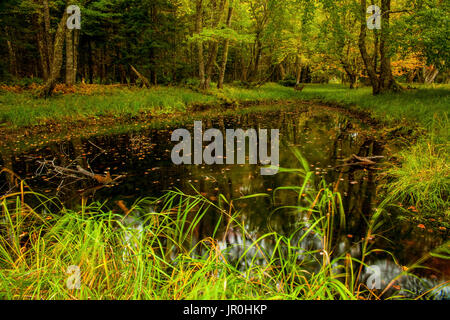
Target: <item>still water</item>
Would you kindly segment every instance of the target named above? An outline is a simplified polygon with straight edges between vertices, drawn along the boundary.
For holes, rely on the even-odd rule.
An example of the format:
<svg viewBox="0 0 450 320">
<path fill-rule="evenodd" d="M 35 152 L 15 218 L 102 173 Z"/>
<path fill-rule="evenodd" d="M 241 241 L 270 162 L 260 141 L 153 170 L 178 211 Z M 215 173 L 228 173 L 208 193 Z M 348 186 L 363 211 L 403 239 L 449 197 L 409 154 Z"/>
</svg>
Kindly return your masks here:
<svg viewBox="0 0 450 320">
<path fill-rule="evenodd" d="M 187 193 L 193 193 L 193 188 L 212 201 L 216 201 L 222 193 L 228 200 L 257 193 L 272 193 L 277 187 L 301 185 L 302 181 L 296 175 L 281 172 L 273 176 L 261 176 L 259 165 L 174 165 L 171 160 L 171 151 L 176 143 L 171 141 L 171 133 L 179 127 L 162 126 L 158 129 L 145 129 L 126 133 L 75 139 L 44 145 L 39 148 L 19 153 L 6 148 L 1 149 L 1 164 L 23 177 L 34 191 L 50 195 L 58 195 L 69 208 L 79 205 L 81 196 L 104 202 L 113 210 L 117 210 L 117 202 L 121 201 L 129 207 L 138 199 L 151 196 L 159 197 L 167 190 L 179 189 Z M 224 133 L 226 129 L 280 129 L 280 167 L 300 169 L 301 165 L 291 150 L 296 147 L 306 159 L 316 181 L 324 179 L 329 183 L 338 183 L 338 189 L 342 196 L 346 217 L 346 225 L 338 229 L 333 245 L 335 255 L 349 253 L 357 258 L 361 251 L 361 241 L 367 234 L 367 221 L 378 205 L 377 192 L 379 177 L 385 165 L 382 161 L 374 167 L 343 166 L 344 160 L 353 154 L 364 157 L 371 156 L 389 156 L 395 146 L 382 142 L 376 129 L 358 119 L 343 115 L 337 111 L 314 106 L 300 106 L 294 109 L 259 112 L 230 116 L 215 116 L 210 119 L 202 119 L 204 130 L 215 128 Z M 385 215 L 381 232 L 382 236 L 372 240 L 374 247 L 390 251 L 398 260 L 398 265 L 386 254 L 371 255 L 366 263 L 380 267 L 383 284 L 389 283 L 402 269 L 418 260 L 430 251 L 449 240 L 447 232 L 424 230 L 409 222 L 397 219 L 397 213 L 393 211 Z M 263 197 L 240 202 L 238 209 L 248 232 L 256 237 L 268 231 L 288 233 L 301 216 L 290 213 L 271 214 L 274 208 L 269 199 Z M 56 179 L 45 172 L 39 164 L 43 159 L 50 160 L 61 166 L 75 164 L 96 173 L 110 172 L 112 177 L 123 176 L 113 187 L 101 188 L 92 180 L 75 181 Z M 437 258 L 431 258 L 424 264 L 430 268 L 416 273 L 422 280 L 406 278 L 399 284 L 407 290 L 423 292 L 437 284 L 449 280 L 450 270 L 448 262 Z M 227 230 L 227 234 L 219 234 L 223 246 L 250 241 L 237 230 Z M 305 238 L 300 245 L 306 249 L 319 249 L 321 241 L 313 236 Z M 211 234 L 214 218 L 201 222 L 198 237 Z M 0 177 L 1 193 L 7 192 L 9 185 L 5 175 Z M 450 298 L 448 287 L 438 291 L 439 298 Z M 289 197 L 280 197 L 278 205 L 289 204 Z M 193 121 L 181 126 L 193 133 Z M 234 255 L 240 254 L 238 245 L 236 251 Z M 265 243 L 270 250 L 271 243 Z"/>
</svg>

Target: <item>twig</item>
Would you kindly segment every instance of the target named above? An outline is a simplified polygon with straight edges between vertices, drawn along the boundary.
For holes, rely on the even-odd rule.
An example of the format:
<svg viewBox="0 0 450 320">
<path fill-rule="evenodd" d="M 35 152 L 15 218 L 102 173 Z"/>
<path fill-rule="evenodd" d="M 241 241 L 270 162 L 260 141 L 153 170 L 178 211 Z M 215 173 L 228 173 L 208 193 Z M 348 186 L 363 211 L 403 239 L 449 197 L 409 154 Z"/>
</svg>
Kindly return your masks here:
<svg viewBox="0 0 450 320">
<path fill-rule="evenodd" d="M 375 165 L 378 163 L 372 160 L 384 159 L 384 156 L 380 156 L 362 157 L 354 154 L 347 159 L 341 160 L 347 163 L 340 165 L 339 165 L 333 168 L 336 168 L 350 166 L 368 166 Z M 358 162 L 351 162 L 349 161 L 354 161 L 355 160 Z"/>
</svg>

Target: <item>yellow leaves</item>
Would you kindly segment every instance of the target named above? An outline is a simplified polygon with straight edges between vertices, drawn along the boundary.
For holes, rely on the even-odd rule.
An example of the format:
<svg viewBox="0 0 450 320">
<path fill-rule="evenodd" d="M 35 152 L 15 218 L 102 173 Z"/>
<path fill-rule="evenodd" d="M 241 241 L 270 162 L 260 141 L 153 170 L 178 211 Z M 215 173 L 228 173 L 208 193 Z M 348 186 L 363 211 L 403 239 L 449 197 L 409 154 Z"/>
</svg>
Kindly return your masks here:
<svg viewBox="0 0 450 320">
<path fill-rule="evenodd" d="M 18 85 L 13 86 L 1 85 L 0 86 L 0 90 L 16 93 L 19 93 L 23 91 L 23 88 Z"/>
<path fill-rule="evenodd" d="M 406 74 L 410 71 L 419 68 L 423 67 L 425 64 L 423 57 L 421 56 L 417 53 L 413 53 L 403 58 L 401 58 L 397 60 L 392 61 L 392 67 L 393 75 L 396 76 L 400 76 Z"/>
</svg>

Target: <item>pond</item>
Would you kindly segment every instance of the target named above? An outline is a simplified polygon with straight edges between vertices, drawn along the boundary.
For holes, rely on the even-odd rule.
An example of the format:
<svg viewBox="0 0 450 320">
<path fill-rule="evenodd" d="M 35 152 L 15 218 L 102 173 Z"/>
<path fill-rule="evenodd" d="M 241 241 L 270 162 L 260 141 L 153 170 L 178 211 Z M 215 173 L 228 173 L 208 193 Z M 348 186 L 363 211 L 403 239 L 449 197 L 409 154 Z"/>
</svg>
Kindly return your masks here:
<svg viewBox="0 0 450 320">
<path fill-rule="evenodd" d="M 281 172 L 272 176 L 262 176 L 258 165 L 174 165 L 171 159 L 171 152 L 176 143 L 171 141 L 171 133 L 176 129 L 182 127 L 192 132 L 194 123 L 193 119 L 181 126 L 162 125 L 157 129 L 132 130 L 126 133 L 96 136 L 49 143 L 25 152 L 19 152 L 5 148 L 1 149 L 2 165 L 10 169 L 26 180 L 33 190 L 48 195 L 57 195 L 69 207 L 76 207 L 80 202 L 81 196 L 107 203 L 110 208 L 121 211 L 116 204 L 120 201 L 129 207 L 138 199 L 146 197 L 159 197 L 167 190 L 177 189 L 191 194 L 195 190 L 212 201 L 217 201 L 221 193 L 229 200 L 257 193 L 271 193 L 280 186 L 302 185 L 297 175 Z M 346 217 L 345 227 L 339 228 L 334 239 L 335 254 L 349 253 L 357 258 L 361 250 L 361 240 L 366 236 L 368 225 L 367 220 L 378 206 L 377 191 L 378 178 L 384 167 L 383 161 L 374 167 L 354 166 L 344 166 L 344 160 L 355 154 L 362 157 L 379 156 L 389 156 L 392 148 L 380 139 L 376 128 L 356 117 L 345 115 L 334 109 L 311 105 L 299 105 L 293 108 L 259 111 L 234 115 L 216 115 L 202 119 L 204 129 L 216 128 L 223 132 L 227 129 L 280 129 L 280 166 L 286 168 L 300 168 L 301 164 L 292 151 L 296 147 L 307 161 L 317 181 L 324 179 L 329 183 L 338 183 L 338 189 L 342 196 Z M 373 240 L 374 247 L 390 251 L 398 260 L 398 266 L 388 254 L 378 253 L 370 256 L 366 263 L 380 267 L 383 284 L 389 283 L 401 270 L 401 266 L 408 266 L 448 240 L 448 233 L 437 230 L 424 230 L 409 222 L 397 219 L 397 213 L 393 211 L 384 218 L 381 236 Z M 238 209 L 249 233 L 256 235 L 271 231 L 287 233 L 300 217 L 290 214 L 271 214 L 274 209 L 267 196 L 239 202 Z M 64 167 L 75 164 L 96 173 L 110 172 L 112 178 L 123 176 L 112 187 L 101 187 L 89 180 L 56 179 L 46 172 L 39 163 L 46 159 Z M 450 279 L 449 264 L 444 260 L 433 258 L 426 260 L 425 266 L 432 268 L 418 273 L 422 280 L 408 279 L 402 283 L 406 290 L 421 292 Z M 218 237 L 229 243 L 241 243 L 247 241 L 238 230 L 224 235 L 225 229 Z M 197 237 L 211 234 L 213 222 L 205 218 Z M 307 237 L 303 245 L 309 248 L 321 247 L 316 238 Z M 3 174 L 0 181 L 1 193 L 5 193 L 9 188 L 7 176 Z M 450 298 L 448 287 L 439 292 L 440 297 Z M 281 197 L 288 205 L 290 197 Z"/>
</svg>

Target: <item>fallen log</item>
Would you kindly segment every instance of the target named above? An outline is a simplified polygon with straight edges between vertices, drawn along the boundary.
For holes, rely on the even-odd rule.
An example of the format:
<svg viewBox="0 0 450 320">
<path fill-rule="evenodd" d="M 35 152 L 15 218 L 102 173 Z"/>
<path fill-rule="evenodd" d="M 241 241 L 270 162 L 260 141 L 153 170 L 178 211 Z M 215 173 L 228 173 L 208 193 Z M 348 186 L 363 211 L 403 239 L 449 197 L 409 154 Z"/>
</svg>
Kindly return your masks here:
<svg viewBox="0 0 450 320">
<path fill-rule="evenodd" d="M 139 72 L 131 65 L 130 66 L 133 71 L 143 83 L 146 88 L 150 88 L 151 87 L 150 82 L 148 79 Z"/>
</svg>

